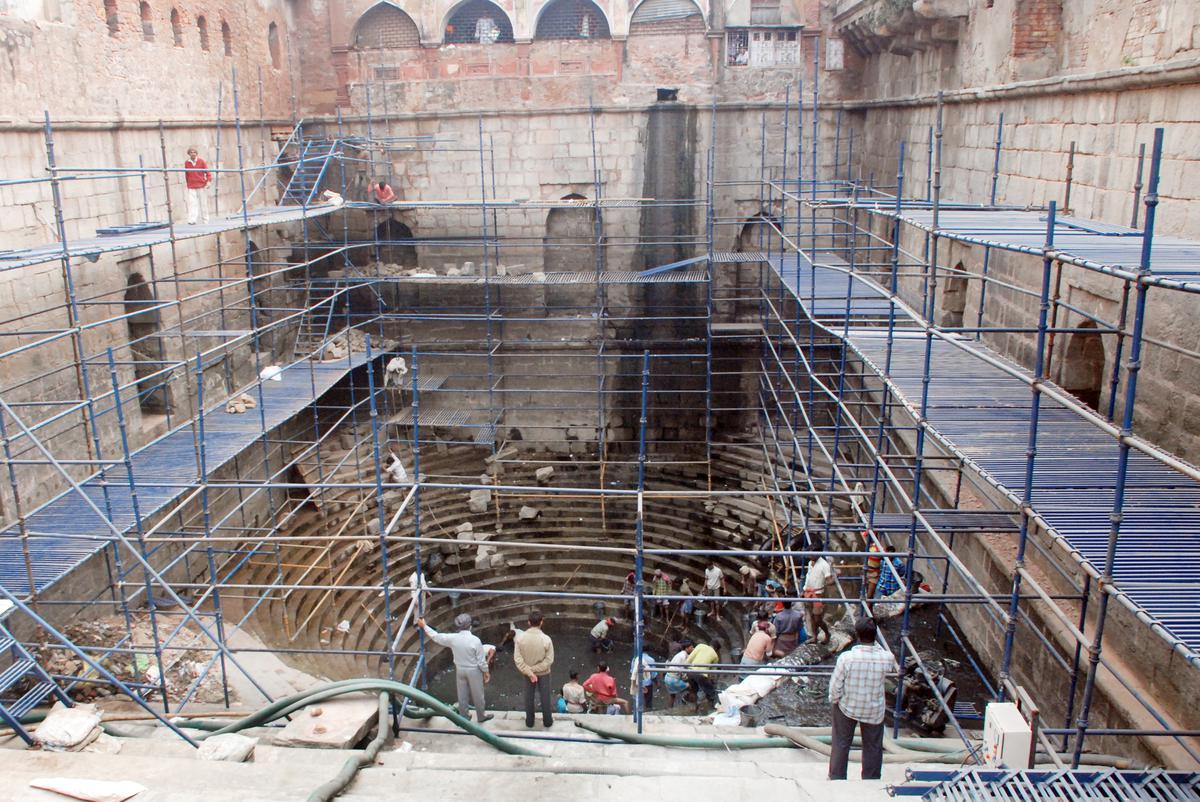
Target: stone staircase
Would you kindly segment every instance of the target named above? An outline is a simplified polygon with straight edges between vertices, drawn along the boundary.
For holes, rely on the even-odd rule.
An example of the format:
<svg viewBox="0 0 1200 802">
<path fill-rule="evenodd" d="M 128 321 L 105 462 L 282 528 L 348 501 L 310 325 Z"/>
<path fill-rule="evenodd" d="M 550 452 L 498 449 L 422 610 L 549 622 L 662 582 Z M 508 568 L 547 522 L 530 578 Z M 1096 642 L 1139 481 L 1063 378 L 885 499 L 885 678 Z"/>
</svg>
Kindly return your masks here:
<svg viewBox="0 0 1200 802">
<path fill-rule="evenodd" d="M 887 798 L 886 785 L 903 782 L 905 766 L 886 764 L 883 781 L 828 782 L 824 758 L 802 749 L 698 750 L 604 742 L 574 725 L 572 719 L 590 720 L 608 727 L 633 727 L 629 717 L 560 716 L 551 730 L 525 728 L 523 713 L 498 711 L 487 728 L 502 734 L 521 737 L 520 743 L 543 754 L 537 757 L 505 755 L 471 736 L 437 732 L 455 729 L 445 718 L 405 723 L 406 729 L 381 752 L 376 764 L 361 770 L 339 799 L 466 802 L 538 799 L 631 802 L 638 799 L 689 802 L 755 799 L 837 802 L 861 802 Z M 33 778 L 60 777 L 135 781 L 146 787 L 133 802 L 212 802 L 219 800 L 258 802 L 305 799 L 310 791 L 336 774 L 351 750 L 289 748 L 270 745 L 271 728 L 247 731 L 262 738 L 250 762 L 238 764 L 199 761 L 192 748 L 163 729 L 144 728 L 144 738 L 122 738 L 118 754 L 56 753 L 27 750 L 14 739 L 0 747 L 0 776 L 4 776 L 3 798 L 10 802 L 63 799 L 27 786 Z M 744 737 L 763 734 L 755 730 L 715 728 L 688 717 L 646 716 L 645 732 L 659 735 Z"/>
</svg>

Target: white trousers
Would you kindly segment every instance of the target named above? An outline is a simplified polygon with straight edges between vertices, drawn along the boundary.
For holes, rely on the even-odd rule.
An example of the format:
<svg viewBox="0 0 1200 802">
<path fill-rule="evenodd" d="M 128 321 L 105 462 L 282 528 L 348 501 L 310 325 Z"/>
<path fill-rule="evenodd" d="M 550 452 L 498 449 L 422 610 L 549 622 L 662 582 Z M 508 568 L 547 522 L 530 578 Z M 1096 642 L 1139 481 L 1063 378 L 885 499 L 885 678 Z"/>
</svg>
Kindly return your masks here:
<svg viewBox="0 0 1200 802">
<path fill-rule="evenodd" d="M 187 220 L 188 224 L 193 225 L 199 222 L 205 223 L 209 222 L 208 211 L 203 197 L 204 189 L 192 188 L 186 188 L 187 215 Z"/>
</svg>

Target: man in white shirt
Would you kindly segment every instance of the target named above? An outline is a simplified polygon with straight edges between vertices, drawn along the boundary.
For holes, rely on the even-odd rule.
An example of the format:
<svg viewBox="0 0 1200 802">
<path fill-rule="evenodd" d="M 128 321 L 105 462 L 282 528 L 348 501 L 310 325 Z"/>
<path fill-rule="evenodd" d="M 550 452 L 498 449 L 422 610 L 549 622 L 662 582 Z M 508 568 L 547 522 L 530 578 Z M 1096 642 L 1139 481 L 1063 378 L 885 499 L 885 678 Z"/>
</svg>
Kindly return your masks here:
<svg viewBox="0 0 1200 802">
<path fill-rule="evenodd" d="M 829 686 L 829 701 L 832 707 L 832 741 L 828 775 L 831 780 L 846 780 L 849 753 L 857 726 L 861 729 L 862 751 L 862 779 L 879 779 L 881 775 L 884 720 L 886 705 L 884 686 L 884 676 L 897 672 L 897 665 L 893 655 L 877 643 L 877 629 L 874 619 L 861 617 L 854 625 L 858 643 L 853 648 L 839 656 Z"/>
<path fill-rule="evenodd" d="M 457 615 L 454 622 L 458 631 L 450 634 L 440 633 L 428 626 L 423 618 L 418 618 L 416 623 L 434 643 L 450 648 L 453 656 L 456 673 L 456 687 L 459 713 L 465 718 L 470 718 L 470 706 L 474 706 L 478 723 L 482 723 L 493 718 L 485 709 L 484 683 L 490 680 L 487 652 L 480 639 L 471 632 L 472 618 L 468 613 Z"/>
<path fill-rule="evenodd" d="M 833 569 L 828 559 L 822 556 L 810 560 L 803 587 L 802 594 L 804 598 L 818 600 L 824 598 L 826 589 L 833 577 Z M 830 630 L 824 620 L 825 604 L 820 601 L 812 601 L 804 604 L 804 613 L 807 631 L 815 641 L 819 641 L 819 634 L 823 630 L 827 644 L 830 637 Z"/>
<path fill-rule="evenodd" d="M 719 598 L 726 590 L 724 573 L 715 560 L 705 571 L 705 584 L 704 595 L 717 599 L 710 602 L 710 614 L 719 620 L 721 616 L 721 605 Z"/>
<path fill-rule="evenodd" d="M 674 672 L 664 673 L 663 680 L 664 686 L 669 695 L 669 707 L 673 708 L 677 695 L 686 693 L 688 686 L 685 674 Z M 681 647 L 669 661 L 668 667 L 686 668 L 688 664 L 688 655 L 687 647 L 692 645 L 691 640 L 685 640 L 681 645 Z"/>
</svg>

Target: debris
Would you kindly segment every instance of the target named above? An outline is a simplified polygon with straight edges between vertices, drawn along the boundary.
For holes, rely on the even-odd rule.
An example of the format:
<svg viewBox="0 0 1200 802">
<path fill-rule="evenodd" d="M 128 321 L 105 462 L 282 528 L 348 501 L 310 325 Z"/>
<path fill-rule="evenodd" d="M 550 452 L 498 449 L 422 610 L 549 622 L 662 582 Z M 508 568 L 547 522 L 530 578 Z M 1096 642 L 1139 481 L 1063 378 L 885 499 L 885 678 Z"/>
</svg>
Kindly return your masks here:
<svg viewBox="0 0 1200 802">
<path fill-rule="evenodd" d="M 327 190 L 321 193 L 321 198 L 322 202 L 331 204 L 336 206 L 340 206 L 345 202 L 341 195 L 330 190 Z"/>
<path fill-rule="evenodd" d="M 125 780 L 115 781 L 55 777 L 57 778 L 35 778 L 28 783 L 31 788 L 49 791 L 75 799 L 87 802 L 123 802 L 145 790 L 145 786 L 135 782 Z"/>
<path fill-rule="evenodd" d="M 546 279 L 546 274 L 540 271 L 536 271 L 532 273 L 532 277 L 535 282 L 543 283 Z"/>
<path fill-rule="evenodd" d="M 470 511 L 478 513 L 486 512 L 491 499 L 491 491 L 486 489 L 476 489 L 469 492 L 468 506 Z"/>
<path fill-rule="evenodd" d="M 245 736 L 235 733 L 226 733 L 212 736 L 202 742 L 197 753 L 200 760 L 243 763 L 252 753 L 259 739 Z"/>
<path fill-rule="evenodd" d="M 118 754 L 122 747 L 122 741 L 118 738 L 103 732 L 101 732 L 96 739 L 79 751 L 87 753 L 100 754 Z"/>
<path fill-rule="evenodd" d="M 540 516 L 540 510 L 529 506 L 522 506 L 519 511 L 519 518 L 522 520 L 533 520 Z"/>
<path fill-rule="evenodd" d="M 282 381 L 282 374 L 283 370 L 280 366 L 274 365 L 269 365 L 261 370 L 259 375 L 261 381 Z"/>
<path fill-rule="evenodd" d="M 226 404 L 225 411 L 231 414 L 238 414 L 246 412 L 247 410 L 256 408 L 257 402 L 249 395 L 244 393 L 229 399 Z"/>
<path fill-rule="evenodd" d="M 553 466 L 546 466 L 536 470 L 535 475 L 536 479 L 539 484 L 547 484 L 554 474 L 555 470 Z"/>
<path fill-rule="evenodd" d="M 528 561 L 524 558 L 511 558 L 506 561 L 506 565 L 509 567 L 520 567 L 526 565 Z"/>
<path fill-rule="evenodd" d="M 475 565 L 476 569 L 486 569 L 491 567 L 493 557 L 496 551 L 496 547 L 488 545 L 480 545 L 476 554 Z"/>
<path fill-rule="evenodd" d="M 45 749 L 51 751 L 78 751 L 97 738 L 101 732 L 100 725 L 101 717 L 94 704 L 82 704 L 67 708 L 61 701 L 56 703 L 50 712 L 34 733 L 34 740 Z"/>
<path fill-rule="evenodd" d="M 467 261 L 463 263 L 461 270 L 461 274 L 466 275 L 475 275 L 475 262 Z"/>
<path fill-rule="evenodd" d="M 351 628 L 351 624 L 349 620 L 343 620 L 337 625 L 336 629 L 339 633 L 346 634 L 350 632 Z"/>
</svg>

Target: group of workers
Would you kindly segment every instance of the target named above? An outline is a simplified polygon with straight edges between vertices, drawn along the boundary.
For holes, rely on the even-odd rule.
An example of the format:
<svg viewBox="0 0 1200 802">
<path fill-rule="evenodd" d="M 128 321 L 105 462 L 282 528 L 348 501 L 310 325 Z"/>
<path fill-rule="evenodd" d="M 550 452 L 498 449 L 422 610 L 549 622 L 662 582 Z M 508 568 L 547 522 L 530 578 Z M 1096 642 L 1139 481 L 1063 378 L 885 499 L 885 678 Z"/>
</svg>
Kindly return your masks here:
<svg viewBox="0 0 1200 802">
<path fill-rule="evenodd" d="M 856 728 L 860 730 L 863 750 L 863 779 L 880 777 L 884 710 L 884 677 L 897 671 L 894 656 L 878 643 L 876 623 L 868 616 L 855 621 L 856 644 L 838 658 L 829 687 L 833 727 L 829 778 L 845 780 L 848 754 Z M 749 564 L 740 569 L 742 596 L 763 598 L 753 605 L 756 614 L 739 663 L 748 669 L 787 656 L 810 637 L 830 639 L 823 600 L 836 580 L 833 565 L 824 555 L 811 557 L 803 573 L 800 606 L 788 598 L 791 586 L 773 574 L 764 581 L 761 569 Z M 593 673 L 581 682 L 578 671 L 572 670 L 556 701 L 552 701 L 551 673 L 554 662 L 554 643 L 542 629 L 543 615 L 537 610 L 529 612 L 526 630 L 513 628 L 513 663 L 524 679 L 524 702 L 527 728 L 535 726 L 535 701 L 545 727 L 553 725 L 553 712 L 579 713 L 588 712 L 631 713 L 631 701 L 622 697 L 607 661 L 600 659 Z M 647 650 L 633 656 L 630 667 L 630 696 L 641 695 L 642 710 L 652 709 L 656 687 L 661 684 L 673 709 L 678 699 L 694 692 L 698 713 L 702 699 L 715 707 L 718 702 L 714 670 L 720 663 L 721 643 L 699 643 L 686 638 L 670 644 L 671 659 L 661 664 Z M 472 706 L 480 723 L 492 718 L 485 710 L 484 686 L 489 680 L 497 649 L 471 633 L 473 622 L 469 613 L 455 617 L 456 633 L 440 634 L 420 619 L 416 622 L 433 641 L 450 649 L 454 658 L 459 714 L 469 718 Z M 667 633 L 678 614 L 684 614 L 684 628 L 698 598 L 707 605 L 706 616 L 721 618 L 721 597 L 729 594 L 726 572 L 714 560 L 705 571 L 700 594 L 694 592 L 686 576 L 676 582 L 662 568 L 653 572 L 648 600 L 649 616 L 667 620 Z M 903 567 L 892 546 L 878 547 L 868 532 L 864 534 L 869 549 L 862 581 L 866 600 L 889 596 L 899 590 Z M 619 619 L 604 615 L 589 630 L 591 650 L 599 657 L 613 650 L 612 631 Z M 629 573 L 623 589 L 631 614 L 637 575 Z"/>
</svg>

